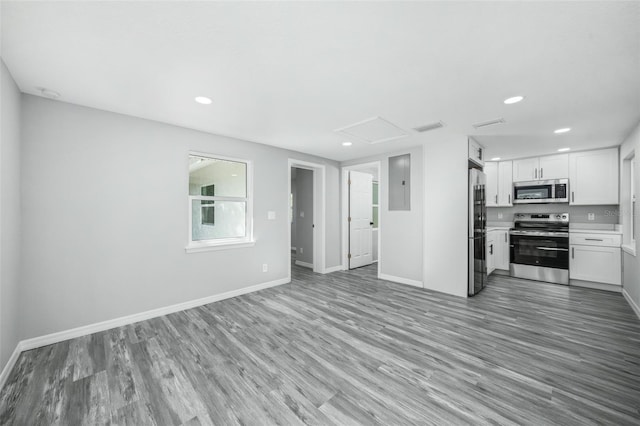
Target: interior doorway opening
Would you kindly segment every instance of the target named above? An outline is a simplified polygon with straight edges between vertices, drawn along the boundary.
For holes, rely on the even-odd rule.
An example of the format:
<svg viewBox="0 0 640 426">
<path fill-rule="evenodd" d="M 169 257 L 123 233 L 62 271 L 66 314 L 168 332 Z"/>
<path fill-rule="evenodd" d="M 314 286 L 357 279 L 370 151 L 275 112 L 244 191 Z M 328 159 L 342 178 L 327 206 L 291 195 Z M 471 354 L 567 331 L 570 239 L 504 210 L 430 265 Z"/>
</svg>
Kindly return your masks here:
<svg viewBox="0 0 640 426">
<path fill-rule="evenodd" d="M 289 250 L 287 254 L 291 260 L 291 264 L 309 268 L 318 273 L 324 273 L 325 267 L 325 165 L 298 160 L 289 159 L 288 166 L 288 184 L 289 188 L 288 195 L 289 227 Z"/>
</svg>

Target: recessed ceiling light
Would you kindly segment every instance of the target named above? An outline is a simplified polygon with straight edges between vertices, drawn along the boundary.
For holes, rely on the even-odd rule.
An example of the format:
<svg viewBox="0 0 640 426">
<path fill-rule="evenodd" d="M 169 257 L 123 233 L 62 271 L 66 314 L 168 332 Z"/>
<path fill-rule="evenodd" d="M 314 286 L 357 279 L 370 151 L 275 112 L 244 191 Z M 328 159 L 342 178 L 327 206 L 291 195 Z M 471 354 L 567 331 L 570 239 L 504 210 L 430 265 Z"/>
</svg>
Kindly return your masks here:
<svg viewBox="0 0 640 426">
<path fill-rule="evenodd" d="M 212 101 L 210 98 L 202 96 L 199 96 L 195 98 L 195 100 L 196 102 L 204 105 L 208 105 L 212 103 Z"/>
<path fill-rule="evenodd" d="M 498 157 L 493 157 L 495 158 L 491 158 L 491 161 L 498 161 L 502 158 Z"/>
<path fill-rule="evenodd" d="M 342 147 L 343 146 L 347 147 L 352 145 L 352 142 L 348 141 L 346 141 L 342 143 Z"/>
<path fill-rule="evenodd" d="M 572 129 L 570 128 L 561 128 L 554 131 L 555 134 L 559 134 L 568 132 Z"/>
<path fill-rule="evenodd" d="M 560 152 L 565 152 L 570 150 L 570 148 L 568 147 L 564 148 L 561 148 L 556 151 Z"/>
<path fill-rule="evenodd" d="M 506 104 L 514 104 L 520 102 L 524 99 L 524 96 L 515 96 L 505 99 L 504 102 Z"/>
</svg>

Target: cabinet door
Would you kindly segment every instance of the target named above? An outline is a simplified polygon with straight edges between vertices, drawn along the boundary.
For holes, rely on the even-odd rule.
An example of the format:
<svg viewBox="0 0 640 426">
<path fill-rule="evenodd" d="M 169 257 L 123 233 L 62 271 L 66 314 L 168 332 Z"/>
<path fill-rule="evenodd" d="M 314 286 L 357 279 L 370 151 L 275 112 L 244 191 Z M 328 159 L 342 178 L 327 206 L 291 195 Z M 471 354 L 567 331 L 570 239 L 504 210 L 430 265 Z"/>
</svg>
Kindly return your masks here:
<svg viewBox="0 0 640 426">
<path fill-rule="evenodd" d="M 618 170 L 619 166 L 618 157 L 618 148 L 571 153 L 569 157 L 569 169 L 570 175 L 569 188 L 571 205 L 606 205 L 619 203 L 618 192 L 619 181 Z"/>
<path fill-rule="evenodd" d="M 498 163 L 498 206 L 512 206 L 513 194 L 513 165 L 512 161 L 506 161 Z"/>
<path fill-rule="evenodd" d="M 484 147 L 474 140 L 470 138 L 468 140 L 469 155 L 469 159 L 481 167 L 484 166 Z"/>
<path fill-rule="evenodd" d="M 569 154 L 559 154 L 557 155 L 545 156 L 539 158 L 539 162 L 538 179 L 546 180 L 551 179 L 565 179 L 569 177 Z"/>
<path fill-rule="evenodd" d="M 495 268 L 495 253 L 494 236 L 495 232 L 493 231 L 486 234 L 488 235 L 486 245 L 486 261 L 487 275 L 491 274 Z"/>
<path fill-rule="evenodd" d="M 579 245 L 571 245 L 571 249 L 569 270 L 571 279 L 575 279 L 608 284 L 621 285 L 621 249 L 617 247 L 585 246 Z"/>
<path fill-rule="evenodd" d="M 510 253 L 509 240 L 509 236 L 508 231 L 504 230 L 496 231 L 496 235 L 494 239 L 495 256 L 494 265 L 496 269 L 509 270 L 509 257 Z"/>
<path fill-rule="evenodd" d="M 486 175 L 486 184 L 485 188 L 486 200 L 486 207 L 494 207 L 499 205 L 498 198 L 499 200 L 499 167 L 497 162 L 486 162 L 483 170 Z"/>
<path fill-rule="evenodd" d="M 517 160 L 513 160 L 513 182 L 529 181 L 536 180 L 538 175 L 537 171 L 539 162 L 537 156 L 536 158 L 532 158 Z"/>
</svg>

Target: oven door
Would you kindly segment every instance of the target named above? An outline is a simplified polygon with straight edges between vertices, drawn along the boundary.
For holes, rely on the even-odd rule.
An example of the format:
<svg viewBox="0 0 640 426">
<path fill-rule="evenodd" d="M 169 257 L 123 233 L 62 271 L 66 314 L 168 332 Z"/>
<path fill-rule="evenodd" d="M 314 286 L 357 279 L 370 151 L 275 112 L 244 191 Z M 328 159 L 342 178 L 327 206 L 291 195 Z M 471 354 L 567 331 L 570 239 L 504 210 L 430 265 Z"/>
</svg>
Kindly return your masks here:
<svg viewBox="0 0 640 426">
<path fill-rule="evenodd" d="M 530 203 L 548 203 L 553 201 L 554 194 L 553 193 L 554 186 L 552 183 L 532 182 L 520 183 L 514 185 L 514 199 L 513 203 L 517 204 L 519 203 L 523 204 Z"/>
<path fill-rule="evenodd" d="M 569 241 L 568 234 L 564 232 L 547 232 L 525 231 L 511 231 L 510 259 L 510 263 L 550 268 L 565 269 L 569 269 Z"/>
</svg>

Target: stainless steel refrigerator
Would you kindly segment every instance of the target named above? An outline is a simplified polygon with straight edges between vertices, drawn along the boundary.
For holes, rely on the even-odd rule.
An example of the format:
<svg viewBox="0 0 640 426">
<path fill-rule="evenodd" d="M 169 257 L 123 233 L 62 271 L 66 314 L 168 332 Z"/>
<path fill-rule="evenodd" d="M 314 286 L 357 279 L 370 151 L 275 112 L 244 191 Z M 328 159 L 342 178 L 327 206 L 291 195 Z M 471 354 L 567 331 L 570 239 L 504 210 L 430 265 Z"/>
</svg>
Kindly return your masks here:
<svg viewBox="0 0 640 426">
<path fill-rule="evenodd" d="M 469 197 L 468 228 L 468 295 L 472 296 L 478 293 L 485 287 L 487 282 L 486 253 L 486 201 L 485 196 L 486 176 L 482 171 L 472 168 L 469 171 Z"/>
</svg>

